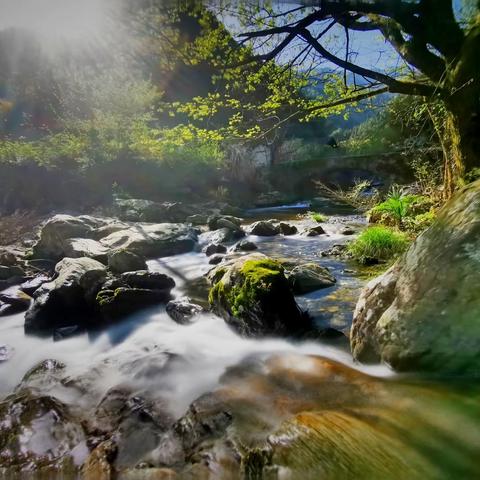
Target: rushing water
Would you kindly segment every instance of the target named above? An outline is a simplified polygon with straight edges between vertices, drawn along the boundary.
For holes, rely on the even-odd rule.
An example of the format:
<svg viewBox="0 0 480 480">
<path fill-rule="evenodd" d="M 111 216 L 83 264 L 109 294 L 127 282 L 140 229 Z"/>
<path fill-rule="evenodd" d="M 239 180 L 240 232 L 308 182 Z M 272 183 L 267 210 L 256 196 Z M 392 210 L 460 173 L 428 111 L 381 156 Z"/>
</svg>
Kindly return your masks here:
<svg viewBox="0 0 480 480">
<path fill-rule="evenodd" d="M 100 331 L 87 332 L 55 343 L 52 339 L 24 335 L 22 314 L 2 318 L 0 322 L 0 343 L 10 346 L 13 353 L 8 361 L 0 362 L 0 398 L 11 392 L 30 368 L 45 359 L 52 358 L 67 364 L 65 375 L 73 382 L 40 385 L 39 388 L 80 409 L 92 408 L 114 386 L 127 385 L 138 393 L 164 400 L 174 416 L 180 417 L 192 401 L 204 393 L 223 389 L 225 395 L 252 404 L 252 415 L 276 415 L 283 421 L 292 417 L 270 440 L 279 452 L 278 464 L 294 465 L 302 474 L 296 478 L 317 478 L 317 464 L 337 459 L 324 478 L 473 478 L 472 471 L 478 473 L 474 458 L 480 453 L 479 404 L 480 395 L 476 386 L 469 384 L 433 384 L 421 379 L 398 377 L 386 366 L 362 366 L 353 363 L 345 342 L 315 341 L 292 342 L 286 339 L 245 339 L 233 332 L 221 318 L 209 313 L 199 314 L 191 325 L 180 325 L 168 318 L 163 305 L 145 310 Z M 334 217 L 324 226 L 329 235 L 310 238 L 299 235 L 288 237 L 248 238 L 258 244 L 259 251 L 278 258 L 293 258 L 319 262 L 331 269 L 337 279 L 336 286 L 298 297 L 298 302 L 312 314 L 320 327 L 331 326 L 339 330 L 348 331 L 356 298 L 364 281 L 354 267 L 337 260 L 321 257 L 321 251 L 348 239 L 338 232 L 344 224 L 362 223 L 356 216 Z M 150 270 L 166 272 L 176 280 L 175 296 L 189 295 L 202 297 L 202 288 L 197 282 L 211 267 L 201 249 L 209 237 L 201 235 L 199 248 L 195 252 L 149 261 Z M 260 211 L 260 216 L 291 218 L 297 213 L 283 209 Z M 298 219 L 294 221 L 300 230 L 312 223 L 310 219 Z M 246 365 L 240 380 L 231 374 L 240 365 Z M 310 446 L 306 451 L 302 439 L 307 439 Z M 260 361 L 263 367 L 258 371 L 255 361 Z"/>
</svg>

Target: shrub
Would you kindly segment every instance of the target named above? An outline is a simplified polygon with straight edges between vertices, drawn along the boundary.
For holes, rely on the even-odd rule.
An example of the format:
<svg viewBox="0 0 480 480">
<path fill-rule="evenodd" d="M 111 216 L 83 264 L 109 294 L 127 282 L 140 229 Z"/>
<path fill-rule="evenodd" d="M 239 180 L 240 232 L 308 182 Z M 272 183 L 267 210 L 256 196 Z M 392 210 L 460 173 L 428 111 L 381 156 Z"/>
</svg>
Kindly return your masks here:
<svg viewBox="0 0 480 480">
<path fill-rule="evenodd" d="M 395 226 L 400 229 L 408 229 L 408 225 L 412 224 L 412 218 L 429 211 L 432 205 L 430 198 L 419 195 L 407 194 L 397 187 L 393 187 L 390 191 L 385 201 L 373 207 L 369 212 L 370 219 L 376 223 L 380 223 L 391 226 Z"/>
<path fill-rule="evenodd" d="M 394 258 L 405 250 L 409 242 L 407 235 L 396 230 L 383 226 L 375 226 L 368 228 L 361 233 L 360 236 L 349 245 L 349 251 L 354 259 L 364 264 L 368 263 L 373 260 L 384 261 L 388 261 Z"/>
</svg>

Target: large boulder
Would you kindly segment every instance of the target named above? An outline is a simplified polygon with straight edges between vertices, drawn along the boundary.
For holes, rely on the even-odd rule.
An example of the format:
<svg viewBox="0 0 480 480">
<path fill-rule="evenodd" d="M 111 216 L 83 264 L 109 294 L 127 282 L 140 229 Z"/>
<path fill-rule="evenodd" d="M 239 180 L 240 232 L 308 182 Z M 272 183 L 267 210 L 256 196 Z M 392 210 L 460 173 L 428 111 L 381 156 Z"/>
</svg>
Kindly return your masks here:
<svg viewBox="0 0 480 480">
<path fill-rule="evenodd" d="M 459 191 L 439 213 L 437 221 L 414 242 L 404 256 L 383 276 L 370 282 L 364 290 L 356 307 L 351 333 L 351 346 L 354 357 L 359 360 L 382 360 L 399 370 L 418 370 L 451 373 L 468 373 L 477 374 L 480 367 L 479 345 L 480 341 L 480 296 L 477 291 L 480 280 L 480 180 Z"/>
<path fill-rule="evenodd" d="M 34 293 L 35 301 L 27 312 L 25 318 L 25 332 L 32 333 L 47 330 L 62 326 L 80 323 L 85 324 L 92 320 L 91 307 L 97 293 L 107 276 L 106 266 L 93 259 L 84 257 L 79 259 L 65 258 L 55 266 L 56 278 L 50 282 L 44 284 Z"/>
<path fill-rule="evenodd" d="M 125 229 L 115 232 L 100 240 L 101 244 L 109 249 L 125 249 L 148 258 L 173 255 L 187 252 L 193 249 L 197 239 L 196 233 L 191 227 L 181 224 L 164 223 L 158 224 L 143 224 L 139 223 Z"/>
<path fill-rule="evenodd" d="M 251 254 L 234 260 L 228 264 L 224 264 L 209 272 L 208 277 L 212 285 L 209 295 L 209 301 L 214 311 L 221 315 L 236 331 L 245 336 L 282 335 L 299 334 L 309 329 L 310 323 L 306 316 L 297 305 L 281 264 L 260 254 Z"/>
<path fill-rule="evenodd" d="M 319 289 L 333 286 L 337 280 L 335 278 L 328 269 L 318 264 L 312 262 L 295 266 L 288 274 L 288 278 L 291 284 L 294 293 L 301 294 L 308 293 Z"/>
<path fill-rule="evenodd" d="M 67 256 L 74 258 L 86 256 L 105 260 L 107 251 L 104 246 L 95 241 L 95 240 L 111 233 L 112 229 L 126 228 L 126 225 L 111 218 L 96 217 L 85 215 L 79 216 L 63 215 L 54 215 L 43 226 L 40 233 L 40 239 L 33 247 L 33 258 L 44 258 L 58 260 Z"/>
</svg>

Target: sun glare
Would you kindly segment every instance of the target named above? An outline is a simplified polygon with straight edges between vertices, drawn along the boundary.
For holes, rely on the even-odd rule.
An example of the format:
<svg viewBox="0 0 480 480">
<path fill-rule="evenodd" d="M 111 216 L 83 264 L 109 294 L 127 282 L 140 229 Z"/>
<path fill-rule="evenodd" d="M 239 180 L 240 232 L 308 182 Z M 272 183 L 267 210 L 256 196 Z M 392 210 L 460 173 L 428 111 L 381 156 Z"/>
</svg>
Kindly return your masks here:
<svg viewBox="0 0 480 480">
<path fill-rule="evenodd" d="M 95 41 L 104 31 L 108 24 L 109 0 L 0 0 L 0 29 L 13 27 L 25 29 L 33 32 L 43 41 L 54 42 L 82 42 Z"/>
</svg>

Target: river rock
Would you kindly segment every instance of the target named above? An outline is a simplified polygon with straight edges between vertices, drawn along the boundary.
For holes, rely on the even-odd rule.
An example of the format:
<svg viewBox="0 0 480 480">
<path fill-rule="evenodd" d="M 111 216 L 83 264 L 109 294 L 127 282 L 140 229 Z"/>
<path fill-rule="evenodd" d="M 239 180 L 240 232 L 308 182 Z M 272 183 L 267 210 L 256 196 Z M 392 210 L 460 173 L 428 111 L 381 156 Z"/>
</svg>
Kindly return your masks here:
<svg viewBox="0 0 480 480">
<path fill-rule="evenodd" d="M 175 287 L 175 281 L 167 275 L 159 272 L 152 272 L 145 270 L 139 270 L 141 271 L 126 272 L 121 274 L 119 277 L 120 282 L 127 284 L 131 288 L 163 290 L 169 291 Z"/>
<path fill-rule="evenodd" d="M 183 325 L 190 323 L 191 319 L 203 311 L 202 307 L 191 302 L 190 298 L 182 298 L 184 299 L 173 300 L 169 302 L 166 307 L 166 311 L 169 316 L 176 322 Z"/>
<path fill-rule="evenodd" d="M 205 253 L 208 257 L 214 254 L 223 254 L 227 252 L 227 248 L 223 245 L 222 244 L 210 243 L 205 249 Z"/>
<path fill-rule="evenodd" d="M 27 310 L 29 306 L 32 298 L 19 290 L 18 291 L 8 292 L 9 291 L 0 293 L 0 316 L 13 314 L 21 312 Z"/>
<path fill-rule="evenodd" d="M 435 223 L 418 237 L 401 259 L 381 277 L 370 282 L 362 293 L 355 310 L 351 334 L 351 346 L 354 357 L 359 360 L 382 360 L 399 370 L 422 370 L 446 373 L 477 374 L 480 368 L 478 349 L 480 338 L 480 297 L 477 292 L 480 279 L 480 181 L 476 181 L 458 192 L 441 210 Z"/>
<path fill-rule="evenodd" d="M 310 327 L 309 321 L 297 305 L 281 264 L 260 254 L 252 254 L 232 260 L 229 264 L 223 264 L 209 272 L 208 277 L 212 285 L 209 295 L 209 300 L 213 310 L 222 316 L 236 331 L 245 336 L 282 335 L 294 334 L 304 331 Z"/>
<path fill-rule="evenodd" d="M 186 218 L 186 222 L 196 226 L 202 225 L 206 225 L 208 222 L 208 218 L 210 218 L 206 215 L 200 214 L 194 214 L 196 215 L 191 215 Z"/>
<path fill-rule="evenodd" d="M 107 319 L 119 318 L 135 312 L 149 306 L 167 302 L 170 298 L 170 293 L 166 290 L 162 290 L 142 288 L 119 287 L 114 290 L 103 289 L 97 294 L 96 301 L 101 314 Z"/>
<path fill-rule="evenodd" d="M 280 222 L 278 226 L 280 233 L 286 236 L 293 235 L 297 233 L 298 231 L 297 227 L 293 225 L 289 224 L 285 222 Z"/>
<path fill-rule="evenodd" d="M 4 362 L 10 359 L 13 353 L 13 347 L 12 349 L 9 345 L 1 344 L 0 345 L 0 362 Z"/>
<path fill-rule="evenodd" d="M 183 222 L 191 213 L 191 207 L 188 207 L 179 202 L 165 202 L 161 203 L 143 199 L 125 199 L 116 197 L 114 200 L 114 205 L 120 218 L 130 221 L 161 223 L 166 222 Z"/>
<path fill-rule="evenodd" d="M 320 265 L 312 262 L 295 266 L 288 274 L 288 278 L 291 284 L 294 293 L 301 294 L 308 293 L 323 288 L 331 287 L 335 284 L 336 280 L 327 268 L 323 267 Z"/>
<path fill-rule="evenodd" d="M 51 281 L 51 278 L 45 275 L 40 275 L 26 281 L 19 286 L 20 290 L 29 296 L 32 296 L 37 289 L 43 284 Z"/>
<path fill-rule="evenodd" d="M 33 248 L 33 257 L 38 258 L 59 259 L 67 255 L 65 251 L 73 248 L 68 242 L 69 239 L 78 238 L 90 239 L 94 237 L 95 230 L 106 225 L 114 220 L 100 218 L 84 215 L 76 217 L 69 215 L 55 215 L 46 222 L 41 229 L 40 238 Z"/>
<path fill-rule="evenodd" d="M 262 220 L 254 223 L 250 226 L 249 231 L 250 235 L 265 236 L 274 236 L 279 234 L 280 230 L 278 226 L 271 220 L 267 221 L 266 220 Z"/>
<path fill-rule="evenodd" d="M 147 266 L 145 258 L 140 255 L 130 251 L 124 249 L 120 249 L 112 252 L 108 255 L 108 266 L 111 271 L 115 273 L 121 273 L 134 271 L 141 270 L 147 270 Z"/>
<path fill-rule="evenodd" d="M 326 233 L 322 226 L 318 225 L 319 226 L 310 227 L 306 229 L 302 234 L 308 237 L 313 237 L 321 235 L 326 234 Z"/>
<path fill-rule="evenodd" d="M 241 228 L 242 219 L 240 218 L 228 215 L 213 215 L 208 218 L 208 228 L 212 231 L 222 228 L 227 228 L 232 230 L 236 230 Z"/>
<path fill-rule="evenodd" d="M 83 463 L 88 454 L 85 434 L 80 424 L 71 413 L 66 405 L 51 396 L 35 396 L 27 390 L 23 390 L 4 399 L 0 404 L 0 467 L 21 469 L 25 471 L 42 468 L 46 474 L 46 478 L 51 478 L 45 470 L 50 467 L 55 468 L 61 466 L 65 475 L 70 467 L 72 475 L 76 465 Z"/>
<path fill-rule="evenodd" d="M 235 245 L 234 251 L 243 251 L 245 252 L 257 250 L 258 248 L 256 244 L 250 241 L 246 240 L 241 241 Z"/>
<path fill-rule="evenodd" d="M 167 256 L 188 252 L 192 250 L 197 240 L 197 236 L 195 232 L 191 227 L 181 224 L 164 223 L 162 224 L 137 224 L 126 229 L 115 232 L 100 240 L 101 244 L 110 250 L 125 249 L 148 258 Z"/>
<path fill-rule="evenodd" d="M 77 259 L 65 258 L 55 266 L 56 278 L 50 282 L 43 284 L 35 293 L 35 300 L 25 316 L 25 332 L 33 333 L 58 327 L 80 323 L 84 324 L 91 320 L 91 305 L 93 305 L 96 294 L 107 277 L 106 267 L 98 261 L 86 257 Z"/>
<path fill-rule="evenodd" d="M 206 233 L 205 238 L 208 242 L 218 244 L 226 243 L 230 243 L 235 241 L 245 236 L 245 232 L 240 229 L 234 230 L 226 228 L 220 228 L 220 229 Z"/>
<path fill-rule="evenodd" d="M 214 254 L 209 258 L 209 262 L 207 262 L 211 265 L 217 265 L 223 261 L 226 256 L 223 254 Z"/>
<path fill-rule="evenodd" d="M 25 274 L 24 269 L 19 266 L 15 265 L 11 266 L 8 266 L 0 265 L 0 280 L 4 280 L 9 281 L 16 278 L 22 278 Z"/>
<path fill-rule="evenodd" d="M 104 264 L 108 264 L 108 255 L 109 249 L 100 243 L 100 242 L 93 239 L 83 238 L 72 238 L 64 240 L 64 243 L 62 256 L 73 258 L 90 257 Z"/>
</svg>

